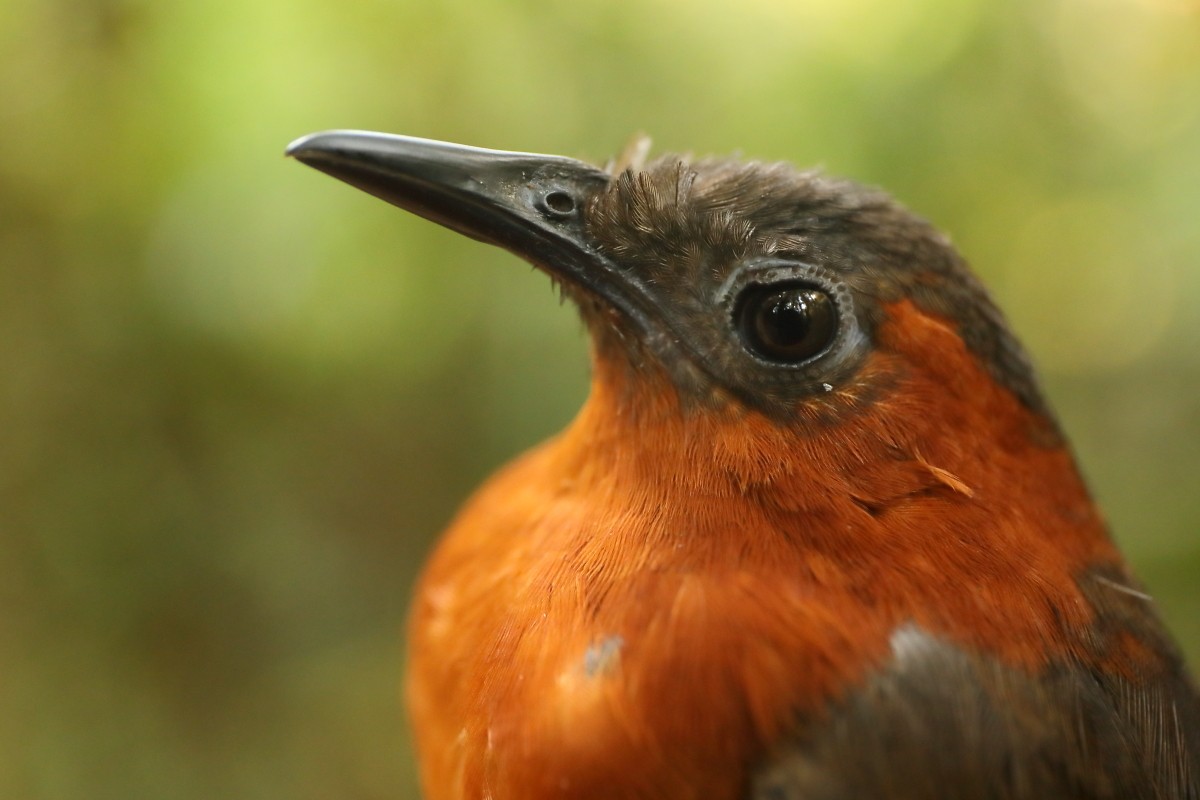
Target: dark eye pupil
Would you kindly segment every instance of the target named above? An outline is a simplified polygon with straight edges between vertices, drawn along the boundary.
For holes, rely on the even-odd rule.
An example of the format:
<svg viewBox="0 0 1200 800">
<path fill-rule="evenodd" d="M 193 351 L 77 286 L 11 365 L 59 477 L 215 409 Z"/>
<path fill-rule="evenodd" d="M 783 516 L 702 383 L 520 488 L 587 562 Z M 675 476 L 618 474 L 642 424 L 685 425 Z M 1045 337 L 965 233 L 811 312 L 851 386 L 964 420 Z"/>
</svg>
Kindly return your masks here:
<svg viewBox="0 0 1200 800">
<path fill-rule="evenodd" d="M 791 364 L 807 360 L 821 353 L 831 344 L 837 333 L 837 317 L 836 304 L 828 294 L 821 290 L 807 285 L 792 285 L 781 288 L 777 286 L 752 288 L 744 299 L 739 317 L 740 334 L 750 349 L 762 357 L 772 361 Z"/>
</svg>

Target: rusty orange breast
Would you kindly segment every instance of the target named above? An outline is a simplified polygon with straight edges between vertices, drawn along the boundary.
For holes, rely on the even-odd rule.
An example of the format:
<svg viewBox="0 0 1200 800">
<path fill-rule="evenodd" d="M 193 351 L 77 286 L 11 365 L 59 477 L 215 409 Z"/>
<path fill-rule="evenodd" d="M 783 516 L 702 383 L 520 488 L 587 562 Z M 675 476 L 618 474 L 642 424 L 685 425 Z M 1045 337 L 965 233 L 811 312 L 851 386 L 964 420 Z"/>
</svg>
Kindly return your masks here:
<svg viewBox="0 0 1200 800">
<path fill-rule="evenodd" d="M 735 798 L 744 787 L 749 766 L 802 715 L 815 714 L 887 655 L 889 635 L 906 622 L 1030 669 L 1054 656 L 1086 657 L 1079 642 L 1092 614 L 1072 578 L 1084 565 L 1117 560 L 1067 452 L 1030 436 L 1038 421 L 983 371 L 948 327 L 901 303 L 879 334 L 880 349 L 863 369 L 887 374 L 888 393 L 835 422 L 786 426 L 733 404 L 684 410 L 664 383 L 634 386 L 599 363 L 593 394 L 571 429 L 497 474 L 464 508 L 437 549 L 419 585 L 410 625 L 408 695 L 426 797 L 436 800 L 467 798 Z M 934 353 L 936 367 L 912 366 Z"/>
</svg>

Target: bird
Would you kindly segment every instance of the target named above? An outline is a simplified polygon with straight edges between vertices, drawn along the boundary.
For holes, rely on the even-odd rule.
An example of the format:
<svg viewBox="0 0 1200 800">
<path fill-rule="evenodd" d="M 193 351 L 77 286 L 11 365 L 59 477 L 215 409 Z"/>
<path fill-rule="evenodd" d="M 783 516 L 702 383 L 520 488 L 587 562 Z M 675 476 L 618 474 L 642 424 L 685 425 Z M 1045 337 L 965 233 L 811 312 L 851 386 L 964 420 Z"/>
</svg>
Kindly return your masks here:
<svg viewBox="0 0 1200 800">
<path fill-rule="evenodd" d="M 418 580 L 409 619 L 406 694 L 423 796 L 429 800 L 852 800 L 1195 800 L 1200 797 L 1200 697 L 1175 642 L 1112 538 L 1024 350 L 992 298 L 946 236 L 881 190 L 784 163 L 682 155 L 647 156 L 642 142 L 603 167 L 565 157 L 484 149 L 406 136 L 334 129 L 297 139 L 287 155 L 409 212 L 515 254 L 545 273 L 577 307 L 590 338 L 591 385 L 582 409 L 565 430 L 500 469 L 466 502 L 439 541 Z"/>
</svg>

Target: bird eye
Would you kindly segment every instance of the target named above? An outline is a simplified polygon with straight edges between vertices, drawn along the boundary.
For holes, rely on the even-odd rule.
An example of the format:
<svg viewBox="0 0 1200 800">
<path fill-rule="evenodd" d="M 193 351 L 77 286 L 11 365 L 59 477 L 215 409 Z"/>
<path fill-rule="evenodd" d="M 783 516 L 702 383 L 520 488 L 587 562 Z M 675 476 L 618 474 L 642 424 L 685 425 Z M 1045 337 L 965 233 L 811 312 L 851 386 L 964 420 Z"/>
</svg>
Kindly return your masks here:
<svg viewBox="0 0 1200 800">
<path fill-rule="evenodd" d="M 740 298 L 735 315 L 738 331 L 746 347 L 755 354 L 767 360 L 785 364 L 796 364 L 810 359 L 822 353 L 833 343 L 838 331 L 837 303 L 824 291 L 811 285 L 794 283 L 750 287 Z"/>
<path fill-rule="evenodd" d="M 558 217 L 567 217 L 576 211 L 576 200 L 568 193 L 561 190 L 552 190 L 545 195 L 542 200 L 542 208 L 548 215 Z"/>
</svg>

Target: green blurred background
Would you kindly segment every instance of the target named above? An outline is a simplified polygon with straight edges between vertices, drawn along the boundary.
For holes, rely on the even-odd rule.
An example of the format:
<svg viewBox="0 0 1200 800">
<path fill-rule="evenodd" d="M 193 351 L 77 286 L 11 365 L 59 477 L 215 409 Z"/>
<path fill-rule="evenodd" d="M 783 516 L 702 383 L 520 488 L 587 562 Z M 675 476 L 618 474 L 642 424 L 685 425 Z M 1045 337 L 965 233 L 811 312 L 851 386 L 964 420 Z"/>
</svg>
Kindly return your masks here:
<svg viewBox="0 0 1200 800">
<path fill-rule="evenodd" d="M 468 491 L 500 463 L 568 422 L 586 392 L 585 340 L 573 310 L 558 305 L 546 279 L 510 257 L 418 220 L 281 157 L 288 140 L 319 128 L 358 127 L 603 160 L 638 129 L 654 134 L 657 151 L 732 152 L 815 165 L 885 187 L 950 232 L 992 287 L 1030 347 L 1116 532 L 1195 662 L 1200 658 L 1200 226 L 1200 8 L 1195 0 L 811 0 L 580 2 L 318 2 L 314 0 L 4 0 L 0 7 L 0 798 L 414 798 L 416 793 L 398 692 L 402 625 L 412 577 L 433 537 Z"/>
</svg>

